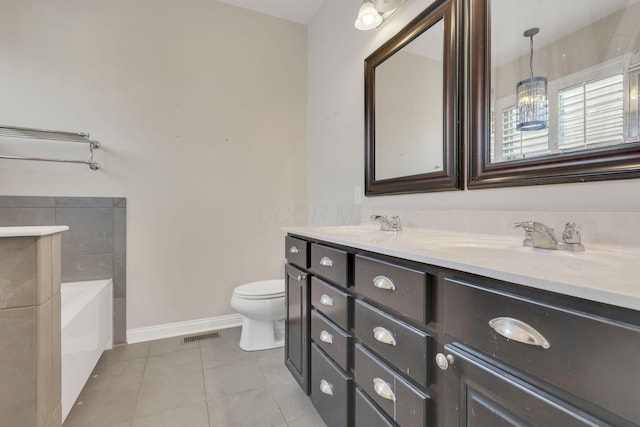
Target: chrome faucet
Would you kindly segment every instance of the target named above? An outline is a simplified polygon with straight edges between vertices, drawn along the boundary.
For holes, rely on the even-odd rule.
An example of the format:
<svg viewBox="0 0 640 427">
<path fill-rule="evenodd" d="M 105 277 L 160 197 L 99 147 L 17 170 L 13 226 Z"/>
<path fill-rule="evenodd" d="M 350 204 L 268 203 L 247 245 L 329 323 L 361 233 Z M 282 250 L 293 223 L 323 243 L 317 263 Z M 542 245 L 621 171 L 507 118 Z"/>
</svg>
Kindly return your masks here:
<svg viewBox="0 0 640 427">
<path fill-rule="evenodd" d="M 394 216 L 389 219 L 387 216 L 376 215 L 371 215 L 371 220 L 378 221 L 380 224 L 380 229 L 383 231 L 392 231 L 396 232 L 401 230 L 401 222 L 399 216 Z"/>
<path fill-rule="evenodd" d="M 562 236 L 561 243 L 556 237 L 554 229 L 538 222 L 530 221 L 523 222 L 513 223 L 514 228 L 522 227 L 525 231 L 525 238 L 523 242 L 523 246 L 556 250 L 584 251 L 585 249 L 581 242 L 581 236 L 578 225 L 573 222 L 566 223 Z"/>
</svg>

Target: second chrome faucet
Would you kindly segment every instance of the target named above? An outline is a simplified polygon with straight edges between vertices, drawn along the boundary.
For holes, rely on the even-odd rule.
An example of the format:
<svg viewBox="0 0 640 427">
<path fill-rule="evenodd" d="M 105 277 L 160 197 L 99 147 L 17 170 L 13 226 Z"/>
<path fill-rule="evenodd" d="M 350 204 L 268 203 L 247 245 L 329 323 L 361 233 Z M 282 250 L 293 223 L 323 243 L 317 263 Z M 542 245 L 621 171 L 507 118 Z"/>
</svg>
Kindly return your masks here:
<svg viewBox="0 0 640 427">
<path fill-rule="evenodd" d="M 542 223 L 531 221 L 520 222 L 512 223 L 515 228 L 522 227 L 525 231 L 525 238 L 523 242 L 523 246 L 528 246 L 537 248 L 559 250 L 580 251 L 584 251 L 585 249 L 581 241 L 581 236 L 578 225 L 573 222 L 566 223 L 562 236 L 562 241 L 558 241 L 553 228 L 549 227 Z"/>
<path fill-rule="evenodd" d="M 389 219 L 387 216 L 375 215 L 371 215 L 371 220 L 378 221 L 380 224 L 380 229 L 384 231 L 401 231 L 401 224 L 399 216 L 394 216 Z"/>
</svg>

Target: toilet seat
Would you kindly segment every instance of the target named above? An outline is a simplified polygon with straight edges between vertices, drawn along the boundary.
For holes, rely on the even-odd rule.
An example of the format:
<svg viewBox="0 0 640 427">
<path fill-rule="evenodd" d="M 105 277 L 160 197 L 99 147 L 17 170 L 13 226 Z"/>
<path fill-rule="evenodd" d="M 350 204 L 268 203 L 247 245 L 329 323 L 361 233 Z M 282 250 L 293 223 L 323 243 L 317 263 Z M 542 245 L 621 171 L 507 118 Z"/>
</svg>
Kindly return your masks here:
<svg viewBox="0 0 640 427">
<path fill-rule="evenodd" d="M 239 286 L 234 289 L 233 295 L 242 299 L 271 299 L 280 298 L 285 296 L 284 281 L 280 279 L 281 280 L 269 280 L 254 282 Z"/>
</svg>

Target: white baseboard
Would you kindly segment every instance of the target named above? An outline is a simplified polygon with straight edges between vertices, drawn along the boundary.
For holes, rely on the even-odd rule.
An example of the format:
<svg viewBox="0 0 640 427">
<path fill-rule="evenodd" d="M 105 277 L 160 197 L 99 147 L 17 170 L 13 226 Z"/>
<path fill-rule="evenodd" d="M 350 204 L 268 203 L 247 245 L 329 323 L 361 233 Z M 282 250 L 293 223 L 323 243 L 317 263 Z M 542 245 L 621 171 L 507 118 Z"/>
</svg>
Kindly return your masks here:
<svg viewBox="0 0 640 427">
<path fill-rule="evenodd" d="M 127 343 L 131 344 L 159 339 L 204 332 L 240 326 L 242 326 L 243 316 L 239 314 L 228 315 L 167 324 L 131 329 L 127 329 Z"/>
</svg>

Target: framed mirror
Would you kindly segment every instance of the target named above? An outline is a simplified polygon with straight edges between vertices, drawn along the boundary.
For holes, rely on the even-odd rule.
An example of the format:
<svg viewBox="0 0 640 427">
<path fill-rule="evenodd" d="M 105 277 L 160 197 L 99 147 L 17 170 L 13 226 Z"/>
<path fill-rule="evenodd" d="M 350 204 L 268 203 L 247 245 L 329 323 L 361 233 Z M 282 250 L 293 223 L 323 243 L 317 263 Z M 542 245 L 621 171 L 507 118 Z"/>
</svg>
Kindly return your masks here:
<svg viewBox="0 0 640 427">
<path fill-rule="evenodd" d="M 457 68 L 455 11 L 451 0 L 435 2 L 365 60 L 365 195 L 398 194 L 458 189 L 461 185 L 460 166 L 461 155 L 457 135 Z"/>
<path fill-rule="evenodd" d="M 640 72 L 640 32 L 637 19 L 640 14 L 640 0 L 581 0 L 579 6 L 573 0 L 468 0 L 470 29 L 469 52 L 469 116 L 467 120 L 469 141 L 468 188 L 560 183 L 640 177 L 640 130 L 638 88 Z"/>
</svg>

